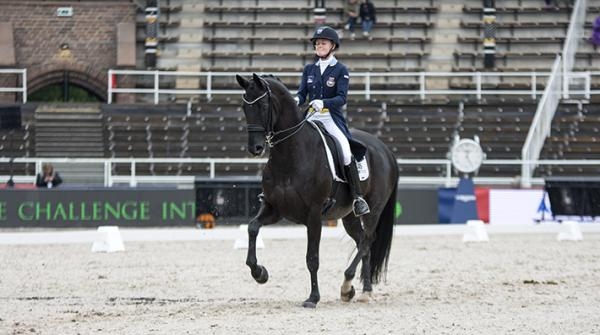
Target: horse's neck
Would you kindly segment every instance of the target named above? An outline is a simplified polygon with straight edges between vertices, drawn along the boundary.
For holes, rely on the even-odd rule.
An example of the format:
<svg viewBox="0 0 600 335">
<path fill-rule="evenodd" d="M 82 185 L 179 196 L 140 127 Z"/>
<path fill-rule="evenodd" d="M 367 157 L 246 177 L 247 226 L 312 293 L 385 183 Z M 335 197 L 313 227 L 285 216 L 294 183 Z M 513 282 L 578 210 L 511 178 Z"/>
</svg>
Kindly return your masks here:
<svg viewBox="0 0 600 335">
<path fill-rule="evenodd" d="M 270 152 L 270 158 L 274 165 L 288 167 L 284 171 L 289 171 L 304 170 L 313 166 L 308 162 L 315 162 L 316 156 L 320 154 L 319 147 L 320 139 L 317 134 L 311 126 L 305 123 L 297 133 L 273 147 Z"/>
</svg>

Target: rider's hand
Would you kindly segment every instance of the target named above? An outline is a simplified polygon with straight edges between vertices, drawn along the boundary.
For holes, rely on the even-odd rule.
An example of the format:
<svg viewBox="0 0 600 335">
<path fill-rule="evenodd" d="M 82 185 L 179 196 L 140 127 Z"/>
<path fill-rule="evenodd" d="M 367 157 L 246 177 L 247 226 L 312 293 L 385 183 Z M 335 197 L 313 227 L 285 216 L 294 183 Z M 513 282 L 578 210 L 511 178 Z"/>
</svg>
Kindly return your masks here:
<svg viewBox="0 0 600 335">
<path fill-rule="evenodd" d="M 310 102 L 310 106 L 314 108 L 317 113 L 318 113 L 323 109 L 324 105 L 323 101 L 321 100 L 314 100 Z"/>
<path fill-rule="evenodd" d="M 297 97 L 294 97 L 294 102 L 295 100 L 296 105 L 299 105 L 299 101 L 300 101 L 299 97 L 295 96 Z"/>
</svg>

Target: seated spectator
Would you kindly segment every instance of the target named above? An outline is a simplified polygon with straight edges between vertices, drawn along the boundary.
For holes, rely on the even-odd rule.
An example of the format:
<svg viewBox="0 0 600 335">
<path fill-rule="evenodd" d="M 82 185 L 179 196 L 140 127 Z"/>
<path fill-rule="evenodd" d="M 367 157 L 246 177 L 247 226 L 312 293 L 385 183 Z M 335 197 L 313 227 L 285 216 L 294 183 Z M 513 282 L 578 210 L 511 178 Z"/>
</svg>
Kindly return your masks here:
<svg viewBox="0 0 600 335">
<path fill-rule="evenodd" d="M 593 24 L 592 35 L 590 39 L 590 42 L 596 46 L 600 46 L 600 16 L 598 16 L 595 20 Z"/>
<path fill-rule="evenodd" d="M 344 27 L 345 29 L 350 31 L 350 36 L 352 40 L 356 37 L 354 32 L 358 17 L 359 9 L 359 5 L 358 0 L 347 0 L 344 5 L 344 13 L 347 18 L 346 23 Z"/>
<path fill-rule="evenodd" d="M 62 179 L 58 173 L 54 169 L 53 165 L 49 163 L 45 163 L 42 167 L 42 172 L 37 174 L 36 181 L 36 186 L 39 187 L 51 188 L 59 186 L 62 182 Z"/>
<path fill-rule="evenodd" d="M 359 16 L 360 14 L 363 36 L 368 37 L 371 39 L 370 34 L 373 26 L 376 22 L 376 17 L 375 8 L 372 2 L 368 0 L 364 0 L 360 5 Z"/>
</svg>

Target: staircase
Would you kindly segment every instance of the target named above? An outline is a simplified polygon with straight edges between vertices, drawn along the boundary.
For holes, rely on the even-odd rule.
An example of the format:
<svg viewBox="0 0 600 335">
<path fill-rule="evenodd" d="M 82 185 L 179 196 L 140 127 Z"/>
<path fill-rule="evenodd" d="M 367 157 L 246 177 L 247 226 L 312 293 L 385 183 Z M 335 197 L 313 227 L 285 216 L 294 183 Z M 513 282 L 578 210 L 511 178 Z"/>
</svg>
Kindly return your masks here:
<svg viewBox="0 0 600 335">
<path fill-rule="evenodd" d="M 36 157 L 45 158 L 105 158 L 103 122 L 100 106 L 88 104 L 76 105 L 44 104 L 37 107 L 34 115 L 35 129 L 35 147 Z M 55 168 L 61 175 L 66 183 L 103 183 L 104 169 L 103 163 L 80 163 L 66 162 L 64 163 L 54 163 Z"/>
</svg>

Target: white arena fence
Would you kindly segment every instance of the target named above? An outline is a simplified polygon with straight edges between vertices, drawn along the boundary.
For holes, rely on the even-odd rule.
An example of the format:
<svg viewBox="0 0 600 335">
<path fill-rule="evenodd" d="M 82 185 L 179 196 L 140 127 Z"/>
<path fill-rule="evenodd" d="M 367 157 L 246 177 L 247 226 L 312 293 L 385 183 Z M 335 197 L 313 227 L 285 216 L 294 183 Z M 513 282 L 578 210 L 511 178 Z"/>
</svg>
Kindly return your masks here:
<svg viewBox="0 0 600 335">
<path fill-rule="evenodd" d="M 198 179 L 207 180 L 223 178 L 233 178 L 232 174 L 222 175 L 217 174 L 216 166 L 220 164 L 251 164 L 262 165 L 267 162 L 267 158 L 109 158 L 105 159 L 99 158 L 14 158 L 13 164 L 35 164 L 35 172 L 40 172 L 43 163 L 64 164 L 74 165 L 83 164 L 87 165 L 96 164 L 103 167 L 103 186 L 110 187 L 116 185 L 127 185 L 134 187 L 140 184 L 162 184 L 193 185 L 194 181 Z M 397 159 L 398 166 L 440 166 L 444 171 L 443 176 L 420 176 L 400 174 L 399 185 L 449 186 L 457 186 L 459 178 L 453 173 L 450 159 Z M 189 174 L 173 175 L 161 174 L 154 175 L 138 174 L 137 165 L 150 163 L 157 165 L 162 164 L 206 164 L 209 168 L 207 174 Z M 483 162 L 484 165 L 499 166 L 592 166 L 600 166 L 600 160 L 538 160 L 534 161 L 489 159 Z M 507 177 L 500 177 L 474 176 L 474 183 L 484 185 L 504 185 L 518 187 L 540 186 L 544 185 L 544 178 L 532 177 L 525 181 L 521 176 Z M 14 174 L 13 179 L 15 183 L 35 183 L 35 175 Z M 129 174 L 113 174 L 113 168 L 117 165 L 124 165 L 129 166 Z M 258 167 L 255 172 L 249 171 L 252 175 L 245 175 L 244 178 L 260 180 L 260 171 Z M 12 159 L 6 158 L 0 158 L 0 163 L 7 167 Z M 7 181 L 10 176 L 2 175 L 0 181 Z M 22 169 L 14 168 L 18 171 Z"/>
</svg>

